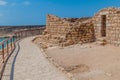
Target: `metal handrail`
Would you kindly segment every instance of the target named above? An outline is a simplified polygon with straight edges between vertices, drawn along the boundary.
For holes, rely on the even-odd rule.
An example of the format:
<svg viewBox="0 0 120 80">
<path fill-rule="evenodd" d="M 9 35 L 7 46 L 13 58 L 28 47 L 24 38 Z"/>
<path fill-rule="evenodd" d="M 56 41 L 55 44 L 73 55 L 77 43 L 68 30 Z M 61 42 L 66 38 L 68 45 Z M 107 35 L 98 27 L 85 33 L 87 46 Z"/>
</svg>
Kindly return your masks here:
<svg viewBox="0 0 120 80">
<path fill-rule="evenodd" d="M 0 55 L 0 80 L 2 79 L 2 77 L 6 63 L 9 57 L 12 53 L 16 47 L 15 46 L 15 45 L 17 41 L 22 39 L 23 38 L 30 36 L 38 35 L 42 33 L 45 28 L 46 27 L 40 27 L 42 28 L 38 28 L 26 30 L 22 30 L 14 32 L 10 37 L 6 39 L 1 42 L 0 41 L 0 45 L 2 48 L 0 50 L 1 50 Z"/>
</svg>

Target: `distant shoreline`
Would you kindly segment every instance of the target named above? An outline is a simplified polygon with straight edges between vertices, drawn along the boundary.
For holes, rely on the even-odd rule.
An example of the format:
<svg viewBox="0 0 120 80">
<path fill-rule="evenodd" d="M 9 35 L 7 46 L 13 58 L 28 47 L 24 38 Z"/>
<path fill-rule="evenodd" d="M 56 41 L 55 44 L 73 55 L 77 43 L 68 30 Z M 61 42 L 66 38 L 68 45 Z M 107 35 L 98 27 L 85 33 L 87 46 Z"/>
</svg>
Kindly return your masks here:
<svg viewBox="0 0 120 80">
<path fill-rule="evenodd" d="M 9 38 L 11 36 L 8 34 L 4 35 L 0 35 L 0 38 Z"/>
</svg>

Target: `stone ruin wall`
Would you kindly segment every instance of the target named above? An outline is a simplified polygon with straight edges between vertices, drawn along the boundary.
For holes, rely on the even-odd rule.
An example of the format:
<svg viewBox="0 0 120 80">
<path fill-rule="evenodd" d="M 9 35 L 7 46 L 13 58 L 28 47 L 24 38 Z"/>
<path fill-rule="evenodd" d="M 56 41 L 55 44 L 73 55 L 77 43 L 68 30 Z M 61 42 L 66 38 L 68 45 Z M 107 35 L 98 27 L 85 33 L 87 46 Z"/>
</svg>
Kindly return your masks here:
<svg viewBox="0 0 120 80">
<path fill-rule="evenodd" d="M 99 39 L 99 38 L 103 38 L 103 39 L 105 38 L 101 36 L 101 30 L 102 20 L 101 16 L 104 15 L 106 15 L 106 32 L 105 41 L 106 39 L 108 44 L 109 43 L 116 45 L 120 45 L 120 8 L 106 8 L 101 10 L 91 18 L 82 18 L 84 19 L 78 18 L 60 18 L 56 16 L 52 15 L 48 15 L 47 18 L 46 29 L 43 33 L 44 41 L 57 44 L 61 45 L 61 44 L 66 46 L 69 45 L 77 43 L 81 42 L 80 43 L 92 42 Z"/>
<path fill-rule="evenodd" d="M 66 18 L 60 18 L 52 15 L 48 15 L 47 18 L 46 30 L 45 30 L 43 34 L 46 36 L 47 36 L 47 40 L 50 42 L 57 43 L 59 43 L 65 46 L 73 44 L 80 42 L 82 43 L 91 42 L 95 40 L 94 32 L 94 28 L 90 17 L 90 20 L 89 18 L 73 19 L 75 18 L 70 19 Z"/>
<path fill-rule="evenodd" d="M 53 15 L 47 15 L 46 28 L 46 29 L 43 34 L 44 34 L 44 35 L 47 40 L 45 41 L 56 44 L 60 43 L 65 42 L 66 38 L 67 31 L 68 29 L 67 28 L 69 25 L 69 23 L 68 23 L 63 20 L 62 20 L 59 18 Z"/>
<path fill-rule="evenodd" d="M 66 22 L 66 21 L 59 18 L 55 16 L 51 15 L 47 15 L 47 19 L 46 28 L 47 33 L 53 35 L 61 36 L 65 36 L 66 33 L 65 30 L 68 26 L 69 28 L 69 23 Z"/>
<path fill-rule="evenodd" d="M 95 34 L 96 38 L 100 38 L 101 36 L 101 31 L 100 33 L 101 29 L 101 15 L 106 15 L 106 38 L 107 42 L 115 45 L 120 45 L 120 9 L 118 8 L 106 8 L 104 9 L 103 9 L 96 14 L 93 18 L 93 23 L 95 27 Z"/>
</svg>

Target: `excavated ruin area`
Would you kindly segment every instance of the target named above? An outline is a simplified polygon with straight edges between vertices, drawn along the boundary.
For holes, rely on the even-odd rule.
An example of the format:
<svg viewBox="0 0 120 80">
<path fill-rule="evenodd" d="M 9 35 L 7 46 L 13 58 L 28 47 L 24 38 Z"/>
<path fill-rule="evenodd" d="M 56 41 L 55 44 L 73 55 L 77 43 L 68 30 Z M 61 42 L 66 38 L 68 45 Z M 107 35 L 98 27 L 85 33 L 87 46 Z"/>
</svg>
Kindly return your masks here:
<svg viewBox="0 0 120 80">
<path fill-rule="evenodd" d="M 120 78 L 120 53 L 120 34 L 119 36 L 120 30 L 119 24 L 120 22 L 120 9 L 116 8 L 106 8 L 101 10 L 91 18 L 75 19 L 74 18 L 70 19 L 64 18 L 60 18 L 56 16 L 52 15 L 47 15 L 46 29 L 44 30 L 43 34 L 35 39 L 34 38 L 34 42 L 38 44 L 40 47 L 40 48 L 44 49 L 48 59 L 50 58 L 53 63 L 55 63 L 61 67 L 63 68 L 59 70 L 66 71 L 67 73 L 71 73 L 73 78 L 72 80 L 119 80 Z"/>
<path fill-rule="evenodd" d="M 38 39 L 36 39 L 33 41 L 40 45 L 44 49 L 46 54 L 48 57 L 53 59 L 53 63 L 56 63 L 63 68 L 64 68 L 65 71 L 72 74 L 74 79 L 75 80 L 119 80 L 120 72 L 119 73 L 120 67 L 120 47 L 115 46 L 108 44 L 104 45 L 103 43 L 97 42 L 82 44 L 76 44 L 69 46 L 65 47 L 61 47 L 56 45 L 53 45 L 49 43 L 45 43 L 41 41 L 40 42 L 40 38 Z M 42 44 L 47 44 L 47 48 L 45 45 Z"/>
<path fill-rule="evenodd" d="M 68 72 L 73 74 L 75 79 L 76 80 L 119 80 L 120 78 L 120 71 L 119 73 L 120 67 L 120 47 L 117 47 L 110 45 L 103 46 L 99 45 L 94 45 L 97 43 L 90 43 L 92 44 L 88 44 L 80 45 L 80 44 L 69 46 L 64 48 L 56 47 L 51 47 L 47 49 L 46 48 L 46 53 L 48 56 L 53 58 L 54 62 L 58 63 L 61 66 Z"/>
</svg>

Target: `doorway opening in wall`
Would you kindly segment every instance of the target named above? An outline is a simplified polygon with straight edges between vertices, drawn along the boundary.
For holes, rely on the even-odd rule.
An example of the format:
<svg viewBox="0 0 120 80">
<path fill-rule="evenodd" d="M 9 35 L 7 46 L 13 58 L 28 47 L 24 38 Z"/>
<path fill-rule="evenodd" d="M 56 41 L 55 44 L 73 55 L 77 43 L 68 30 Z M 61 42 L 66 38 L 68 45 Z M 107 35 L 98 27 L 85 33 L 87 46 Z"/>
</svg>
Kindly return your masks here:
<svg viewBox="0 0 120 80">
<path fill-rule="evenodd" d="M 106 37 L 106 15 L 102 15 L 101 18 L 101 35 L 102 37 Z"/>
</svg>

